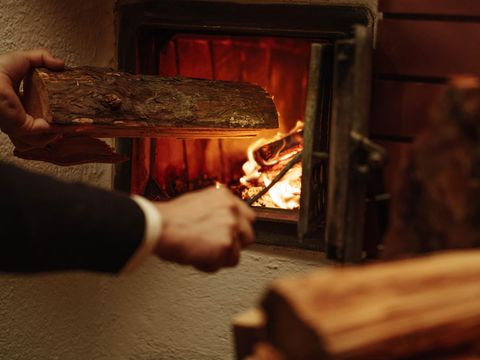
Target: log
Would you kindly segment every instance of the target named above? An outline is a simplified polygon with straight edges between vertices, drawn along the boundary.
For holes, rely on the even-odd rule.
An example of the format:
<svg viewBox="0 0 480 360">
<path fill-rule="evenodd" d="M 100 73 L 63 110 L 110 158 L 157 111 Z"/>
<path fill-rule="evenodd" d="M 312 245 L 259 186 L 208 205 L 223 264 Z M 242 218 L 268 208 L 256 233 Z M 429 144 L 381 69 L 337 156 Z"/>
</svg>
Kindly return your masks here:
<svg viewBox="0 0 480 360">
<path fill-rule="evenodd" d="M 260 342 L 255 346 L 254 353 L 250 356 L 247 357 L 241 360 L 288 360 L 275 348 L 270 344 L 266 342 Z"/>
<path fill-rule="evenodd" d="M 42 117 L 52 124 L 54 132 L 99 137 L 156 137 L 163 136 L 187 138 L 242 137 L 255 136 L 261 129 L 278 128 L 278 115 L 271 96 L 259 86 L 245 83 L 205 80 L 180 77 L 165 77 L 130 74 L 103 68 L 85 67 L 76 67 L 57 72 L 45 69 L 35 69 L 25 82 L 25 97 L 24 104 L 27 111 L 35 117 Z"/>
<path fill-rule="evenodd" d="M 303 127 L 301 128 L 295 129 L 288 133 L 278 137 L 254 150 L 253 155 L 256 162 L 263 167 L 267 166 L 271 166 L 279 162 L 281 153 L 289 150 L 296 147 L 300 147 L 303 148 Z"/>
<path fill-rule="evenodd" d="M 384 257 L 391 258 L 413 254 L 447 249 L 480 247 L 480 227 L 478 226 L 480 217 L 480 189 L 478 185 L 480 157 L 480 78 L 472 77 L 457 77 L 452 79 L 449 88 L 437 102 L 432 111 L 428 127 L 417 137 L 397 174 L 392 195 L 392 205 L 390 221 L 385 243 Z"/>
<path fill-rule="evenodd" d="M 103 141 L 99 139 L 82 136 L 66 136 L 42 148 L 32 149 L 24 151 L 14 150 L 14 155 L 20 158 L 27 160 L 42 161 L 52 163 L 56 165 L 63 166 L 77 165 L 89 163 L 107 163 L 116 164 L 128 160 L 126 156 L 116 153 L 112 147 Z"/>
<path fill-rule="evenodd" d="M 232 319 L 232 323 L 235 346 L 236 360 L 242 360 L 254 354 L 256 345 L 264 340 L 266 336 L 265 328 L 266 320 L 265 315 L 261 309 L 253 308 L 237 315 Z"/>
<path fill-rule="evenodd" d="M 280 279 L 273 282 L 262 303 L 267 319 L 267 341 L 284 354 L 287 359 L 402 359 L 411 357 L 424 358 L 421 354 L 437 353 L 444 356 L 446 350 L 464 349 L 478 345 L 480 337 L 480 250 L 441 253 L 421 258 L 359 266 L 325 269 L 311 274 Z"/>
</svg>

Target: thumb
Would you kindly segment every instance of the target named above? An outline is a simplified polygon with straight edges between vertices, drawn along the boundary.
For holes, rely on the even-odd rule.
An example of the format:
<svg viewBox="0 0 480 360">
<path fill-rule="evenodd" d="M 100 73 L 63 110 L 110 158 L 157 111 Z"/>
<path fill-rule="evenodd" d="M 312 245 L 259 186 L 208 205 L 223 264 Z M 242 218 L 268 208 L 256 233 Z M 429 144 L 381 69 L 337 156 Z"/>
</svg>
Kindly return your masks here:
<svg viewBox="0 0 480 360">
<path fill-rule="evenodd" d="M 30 67 L 45 67 L 49 68 L 53 70 L 60 70 L 64 68 L 64 61 L 53 56 L 48 50 L 44 49 L 34 49 L 36 50 L 24 51 L 23 54 L 24 56 L 29 62 Z"/>
<path fill-rule="evenodd" d="M 27 114 L 26 113 L 24 122 L 22 125 L 16 132 L 24 134 L 32 134 L 41 133 L 46 131 L 50 129 L 50 125 L 46 120 L 42 118 L 38 118 L 36 119 L 31 116 L 32 115 Z"/>
</svg>

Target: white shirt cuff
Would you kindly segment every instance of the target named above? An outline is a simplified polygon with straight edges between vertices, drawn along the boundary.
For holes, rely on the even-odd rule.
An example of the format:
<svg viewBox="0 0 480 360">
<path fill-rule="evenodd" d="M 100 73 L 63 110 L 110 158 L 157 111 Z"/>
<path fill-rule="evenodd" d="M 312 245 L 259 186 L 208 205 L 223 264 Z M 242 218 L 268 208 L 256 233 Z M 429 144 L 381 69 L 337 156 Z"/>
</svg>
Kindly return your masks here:
<svg viewBox="0 0 480 360">
<path fill-rule="evenodd" d="M 121 274 L 129 273 L 136 269 L 140 264 L 144 262 L 147 257 L 152 254 L 155 247 L 162 233 L 162 217 L 160 213 L 153 204 L 147 199 L 137 195 L 132 195 L 131 199 L 136 202 L 143 212 L 145 219 L 145 225 L 144 234 L 142 242 L 135 252 L 127 262 L 121 271 Z"/>
</svg>

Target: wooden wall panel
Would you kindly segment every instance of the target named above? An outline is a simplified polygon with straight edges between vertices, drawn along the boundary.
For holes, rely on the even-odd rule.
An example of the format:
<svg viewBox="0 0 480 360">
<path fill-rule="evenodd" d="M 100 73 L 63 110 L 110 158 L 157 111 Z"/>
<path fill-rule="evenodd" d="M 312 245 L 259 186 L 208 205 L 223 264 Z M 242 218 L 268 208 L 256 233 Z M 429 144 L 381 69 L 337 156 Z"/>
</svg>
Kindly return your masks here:
<svg viewBox="0 0 480 360">
<path fill-rule="evenodd" d="M 377 74 L 387 74 L 424 77 L 438 77 L 442 78 L 461 73 L 480 74 L 480 47 L 478 43 L 480 36 L 480 23 L 468 22 L 438 21 L 429 21 L 386 19 L 379 23 L 377 46 L 374 59 L 374 67 Z"/>
<path fill-rule="evenodd" d="M 476 0 L 379 0 L 379 7 L 380 11 L 388 13 L 415 14 L 430 14 L 434 15 L 461 16 L 480 16 L 480 1 Z"/>
<path fill-rule="evenodd" d="M 376 80 L 373 87 L 373 97 L 371 127 L 371 132 L 374 137 L 412 138 L 427 125 L 432 107 L 446 89 L 446 85 L 442 84 L 433 84 L 417 82 Z"/>
</svg>

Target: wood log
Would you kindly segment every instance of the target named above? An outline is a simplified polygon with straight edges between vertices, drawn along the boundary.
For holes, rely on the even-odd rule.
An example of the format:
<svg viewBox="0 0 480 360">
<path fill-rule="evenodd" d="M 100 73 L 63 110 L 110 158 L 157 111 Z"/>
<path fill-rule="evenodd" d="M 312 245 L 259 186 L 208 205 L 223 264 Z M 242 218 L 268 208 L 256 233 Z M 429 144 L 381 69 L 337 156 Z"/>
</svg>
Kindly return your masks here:
<svg viewBox="0 0 480 360">
<path fill-rule="evenodd" d="M 480 217 L 480 189 L 479 185 L 480 167 L 480 78 L 472 77 L 458 77 L 453 80 L 449 90 L 444 94 L 433 109 L 429 126 L 418 136 L 404 162 L 399 168 L 393 190 L 391 217 L 386 239 L 384 256 L 388 258 L 445 249 L 480 247 L 480 227 L 478 226 Z"/>
<path fill-rule="evenodd" d="M 35 69 L 25 82 L 25 106 L 27 111 L 35 117 L 42 117 L 52 124 L 55 132 L 98 137 L 157 137 L 161 136 L 202 138 L 225 137 L 246 137 L 255 135 L 262 129 L 278 127 L 278 115 L 271 96 L 259 86 L 245 83 L 206 80 L 178 77 L 164 77 L 129 74 L 109 69 L 89 67 L 76 67 L 57 72 L 44 69 Z"/>
<path fill-rule="evenodd" d="M 256 162 L 263 167 L 264 166 L 271 166 L 279 162 L 280 158 L 281 158 L 280 154 L 289 150 L 295 147 L 303 147 L 303 126 L 294 129 L 290 132 L 286 134 L 280 135 L 276 137 L 271 141 L 265 144 L 254 150 L 253 155 Z"/>
<path fill-rule="evenodd" d="M 263 301 L 263 307 L 267 317 L 267 341 L 284 353 L 287 359 L 396 359 L 417 356 L 434 351 L 442 356 L 445 350 L 478 345 L 480 337 L 480 250 L 443 253 L 421 258 L 367 265 L 321 270 L 308 275 L 285 278 L 274 281 Z"/>
<path fill-rule="evenodd" d="M 266 320 L 265 315 L 261 309 L 253 308 L 235 316 L 232 320 L 233 331 L 235 344 L 235 349 L 236 359 L 242 360 L 254 354 L 256 344 L 266 339 L 266 332 L 265 328 Z"/>
<path fill-rule="evenodd" d="M 42 148 L 31 149 L 24 151 L 14 150 L 14 155 L 20 158 L 27 160 L 43 161 L 62 166 L 76 165 L 90 163 L 109 163 L 116 164 L 128 160 L 126 156 L 116 153 L 112 147 L 103 141 L 99 139 L 82 136 L 66 136 Z"/>
<path fill-rule="evenodd" d="M 266 342 L 261 342 L 256 345 L 253 354 L 241 360 L 287 360 L 277 349 L 270 344 Z"/>
</svg>

